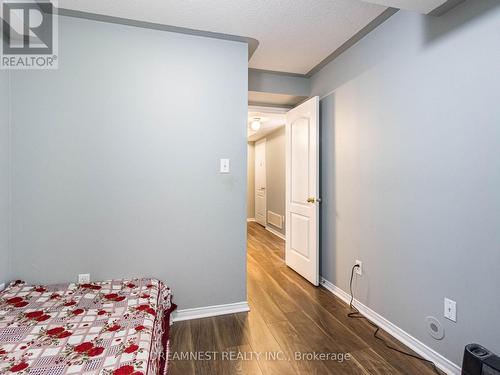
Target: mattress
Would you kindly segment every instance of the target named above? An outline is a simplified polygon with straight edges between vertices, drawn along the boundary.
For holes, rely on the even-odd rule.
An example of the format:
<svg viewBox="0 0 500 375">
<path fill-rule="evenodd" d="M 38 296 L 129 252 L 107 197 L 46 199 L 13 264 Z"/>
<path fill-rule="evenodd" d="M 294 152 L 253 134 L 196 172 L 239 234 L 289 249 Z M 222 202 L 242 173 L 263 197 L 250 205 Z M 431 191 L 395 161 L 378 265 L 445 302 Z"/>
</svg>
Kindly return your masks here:
<svg viewBox="0 0 500 375">
<path fill-rule="evenodd" d="M 88 375 L 165 375 L 168 368 L 168 336 L 172 309 L 171 290 L 159 280 L 143 278 L 139 279 L 120 279 L 84 284 L 42 285 L 28 285 L 19 281 L 11 283 L 0 295 L 0 374 L 47 375 L 83 374 Z"/>
</svg>

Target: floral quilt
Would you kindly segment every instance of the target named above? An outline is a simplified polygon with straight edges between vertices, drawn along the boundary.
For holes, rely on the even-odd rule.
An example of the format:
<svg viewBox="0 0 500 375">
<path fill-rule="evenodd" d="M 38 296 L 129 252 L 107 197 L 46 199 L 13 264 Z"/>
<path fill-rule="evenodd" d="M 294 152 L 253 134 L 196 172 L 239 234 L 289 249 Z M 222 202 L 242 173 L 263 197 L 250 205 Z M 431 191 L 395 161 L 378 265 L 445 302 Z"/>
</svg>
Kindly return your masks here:
<svg viewBox="0 0 500 375">
<path fill-rule="evenodd" d="M 166 375 L 168 354 L 168 333 L 172 308 L 170 289 L 156 279 L 122 279 L 87 284 L 41 285 L 30 286 L 18 281 L 13 283 L 0 294 L 0 374 L 39 375 L 54 375 L 79 374 L 92 375 Z"/>
</svg>

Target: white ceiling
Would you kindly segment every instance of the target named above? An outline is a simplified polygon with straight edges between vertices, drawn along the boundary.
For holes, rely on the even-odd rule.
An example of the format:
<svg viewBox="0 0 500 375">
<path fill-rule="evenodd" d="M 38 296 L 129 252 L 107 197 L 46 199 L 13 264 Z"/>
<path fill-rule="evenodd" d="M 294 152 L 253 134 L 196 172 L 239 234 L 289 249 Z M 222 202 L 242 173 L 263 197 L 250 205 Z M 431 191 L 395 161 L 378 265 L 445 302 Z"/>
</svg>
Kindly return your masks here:
<svg viewBox="0 0 500 375">
<path fill-rule="evenodd" d="M 447 2 L 447 0 L 362 0 L 369 3 L 373 3 L 389 7 L 391 7 L 413 11 L 425 14 L 427 14 L 431 12 L 435 9 Z"/>
<path fill-rule="evenodd" d="M 249 141 L 255 141 L 271 133 L 281 127 L 285 125 L 286 119 L 286 110 L 280 109 L 265 109 L 259 110 L 259 108 L 250 106 L 248 114 L 248 127 L 247 133 Z M 253 131 L 250 127 L 251 122 L 256 118 L 260 119 L 261 123 L 261 128 L 257 131 Z"/>
<path fill-rule="evenodd" d="M 59 7 L 74 10 L 161 24 L 253 38 L 261 43 L 249 62 L 250 68 L 305 74 L 309 71 L 374 19 L 388 8 L 358 0 L 142 0 L 59 0 Z"/>
</svg>

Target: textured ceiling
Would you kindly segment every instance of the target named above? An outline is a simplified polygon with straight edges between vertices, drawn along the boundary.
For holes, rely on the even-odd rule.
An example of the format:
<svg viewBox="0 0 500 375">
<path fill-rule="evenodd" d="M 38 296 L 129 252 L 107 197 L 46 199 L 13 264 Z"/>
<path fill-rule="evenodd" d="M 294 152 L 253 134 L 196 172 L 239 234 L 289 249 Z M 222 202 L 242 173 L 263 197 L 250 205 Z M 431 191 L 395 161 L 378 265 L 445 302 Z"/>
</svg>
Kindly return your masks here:
<svg viewBox="0 0 500 375">
<path fill-rule="evenodd" d="M 136 20 L 253 38 L 257 39 L 260 43 L 249 63 L 251 68 L 305 74 L 388 8 L 383 6 L 367 3 L 360 0 L 146 0 L 142 1 L 132 0 L 59 0 L 59 7 L 74 10 Z"/>
<path fill-rule="evenodd" d="M 431 12 L 442 5 L 448 1 L 446 0 L 362 0 L 368 3 L 373 3 L 390 7 L 413 11 L 421 13 L 427 14 Z"/>
</svg>

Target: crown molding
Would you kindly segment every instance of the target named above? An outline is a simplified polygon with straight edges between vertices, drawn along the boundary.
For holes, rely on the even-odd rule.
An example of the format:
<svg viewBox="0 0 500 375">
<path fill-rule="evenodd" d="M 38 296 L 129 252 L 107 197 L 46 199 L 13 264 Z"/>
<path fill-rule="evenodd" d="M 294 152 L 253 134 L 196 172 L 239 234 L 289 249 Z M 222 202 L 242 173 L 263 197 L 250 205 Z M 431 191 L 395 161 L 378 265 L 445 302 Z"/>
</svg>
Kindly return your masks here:
<svg viewBox="0 0 500 375">
<path fill-rule="evenodd" d="M 277 71 L 262 69 L 253 68 L 249 68 L 249 72 L 261 73 L 266 74 L 271 74 L 275 75 L 291 77 L 298 78 L 309 78 L 306 74 L 296 73 L 287 72 L 281 71 Z"/>
<path fill-rule="evenodd" d="M 399 9 L 393 8 L 388 8 L 348 40 L 337 49 L 324 59 L 318 64 L 309 71 L 305 76 L 309 78 L 319 71 L 329 63 L 338 57 L 350 48 L 383 23 L 392 16 L 399 11 Z"/>
<path fill-rule="evenodd" d="M 63 16 L 117 24 L 135 27 L 178 33 L 196 36 L 246 43 L 248 46 L 248 61 L 252 57 L 259 44 L 259 41 L 253 38 L 207 31 L 187 28 L 168 25 L 141 21 L 125 18 L 111 16 L 94 13 L 79 11 L 63 8 L 57 8 L 57 14 Z"/>
<path fill-rule="evenodd" d="M 443 4 L 429 13 L 428 15 L 433 16 L 439 17 L 443 15 L 462 3 L 466 1 L 464 0 L 448 0 Z"/>
</svg>

